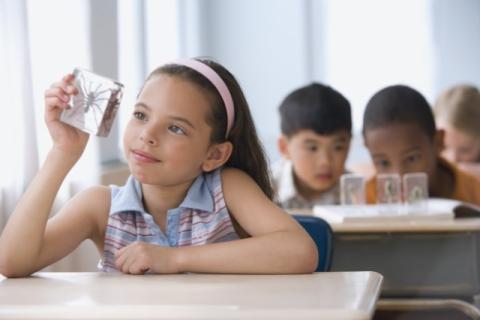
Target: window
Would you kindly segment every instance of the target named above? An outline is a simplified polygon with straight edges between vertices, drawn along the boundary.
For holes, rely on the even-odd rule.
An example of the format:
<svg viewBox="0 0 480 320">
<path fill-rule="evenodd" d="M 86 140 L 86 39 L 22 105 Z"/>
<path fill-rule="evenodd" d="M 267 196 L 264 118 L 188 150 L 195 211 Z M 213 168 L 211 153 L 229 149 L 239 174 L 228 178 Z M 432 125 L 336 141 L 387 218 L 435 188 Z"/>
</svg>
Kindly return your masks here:
<svg viewBox="0 0 480 320">
<path fill-rule="evenodd" d="M 352 112 L 354 131 L 359 132 L 362 126 L 363 111 L 368 100 L 375 92 L 386 86 L 401 83 L 414 87 L 427 97 L 431 102 L 433 91 L 433 61 L 434 53 L 431 28 L 429 0 L 393 0 L 389 1 L 375 0 L 352 1 L 348 0 L 330 0 L 327 5 L 326 40 L 326 82 L 330 84 L 348 97 L 352 105 Z"/>
</svg>

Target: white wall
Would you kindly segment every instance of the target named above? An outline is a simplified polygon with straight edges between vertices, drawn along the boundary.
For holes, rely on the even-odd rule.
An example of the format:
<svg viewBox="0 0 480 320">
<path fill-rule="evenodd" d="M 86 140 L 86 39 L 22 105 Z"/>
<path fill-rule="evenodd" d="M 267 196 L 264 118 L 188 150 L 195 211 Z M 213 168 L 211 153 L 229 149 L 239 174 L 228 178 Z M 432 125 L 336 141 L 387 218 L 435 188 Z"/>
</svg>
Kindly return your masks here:
<svg viewBox="0 0 480 320">
<path fill-rule="evenodd" d="M 352 104 L 352 115 L 354 123 L 354 139 L 347 164 L 370 161 L 360 133 L 363 110 L 367 101 L 372 94 L 386 85 L 402 83 L 415 87 L 433 103 L 440 90 L 459 81 L 479 84 L 480 70 L 480 1 L 474 0 L 451 1 L 447 0 L 365 0 L 360 2 L 353 0 L 240 0 L 181 0 L 180 24 L 183 29 L 183 56 L 211 56 L 228 67 L 237 77 L 244 89 L 251 106 L 258 129 L 271 160 L 278 159 L 276 140 L 280 132 L 277 106 L 288 92 L 313 80 L 324 82 L 331 85 L 347 96 Z"/>
<path fill-rule="evenodd" d="M 267 152 L 272 158 L 277 158 L 276 142 L 279 132 L 279 122 L 277 107 L 286 94 L 294 88 L 302 85 L 311 80 L 311 71 L 309 67 L 309 46 L 306 16 L 309 1 L 287 0 L 265 0 L 221 1 L 209 0 L 202 1 L 198 7 L 201 27 L 199 37 L 203 41 L 193 49 L 184 51 L 186 55 L 197 56 L 209 56 L 224 64 L 237 78 L 242 86 L 249 102 L 261 138 L 266 146 Z"/>
<path fill-rule="evenodd" d="M 412 85 L 423 93 L 432 104 L 441 90 L 458 82 L 468 82 L 480 86 L 480 0 L 389 0 L 365 0 L 360 2 L 353 0 L 177 0 L 176 12 L 170 14 L 176 17 L 178 29 L 178 53 L 182 56 L 206 56 L 214 58 L 230 69 L 240 82 L 250 103 L 260 136 L 272 161 L 279 157 L 276 142 L 279 132 L 278 104 L 291 90 L 315 80 L 328 83 L 346 95 L 352 103 L 354 127 L 354 139 L 348 163 L 369 161 L 360 132 L 363 109 L 367 100 L 375 91 L 388 84 L 401 83 Z M 90 1 L 91 11 L 92 64 L 95 71 L 114 77 L 118 73 L 115 65 L 117 44 L 115 33 L 115 9 L 118 5 L 115 0 L 101 1 Z M 100 145 L 102 162 L 115 159 L 119 150 L 114 141 L 118 136 L 115 127 L 112 136 Z M 165 11 L 167 7 L 145 6 L 148 12 L 143 16 L 155 20 L 155 10 Z M 159 52 L 169 52 L 168 41 L 162 39 L 157 42 Z M 143 43 L 149 53 L 152 43 Z M 137 35 L 145 41 L 155 38 Z M 165 19 L 165 13 L 158 14 L 157 19 Z"/>
<path fill-rule="evenodd" d="M 458 0 L 454 1 L 446 0 L 436 0 L 432 2 L 433 26 L 433 39 L 435 47 L 435 74 L 434 89 L 437 94 L 443 89 L 460 82 L 473 84 L 480 88 L 480 1 L 476 0 Z"/>
<path fill-rule="evenodd" d="M 89 35 L 91 47 L 91 56 L 92 70 L 101 75 L 114 79 L 118 79 L 118 52 L 117 29 L 117 0 L 108 0 L 98 1 L 90 0 L 89 11 L 90 22 L 89 25 Z M 104 138 L 98 139 L 99 156 L 102 162 L 109 162 L 117 160 L 120 151 L 116 142 L 120 136 L 118 126 L 118 121 L 115 121 L 108 138 Z"/>
</svg>

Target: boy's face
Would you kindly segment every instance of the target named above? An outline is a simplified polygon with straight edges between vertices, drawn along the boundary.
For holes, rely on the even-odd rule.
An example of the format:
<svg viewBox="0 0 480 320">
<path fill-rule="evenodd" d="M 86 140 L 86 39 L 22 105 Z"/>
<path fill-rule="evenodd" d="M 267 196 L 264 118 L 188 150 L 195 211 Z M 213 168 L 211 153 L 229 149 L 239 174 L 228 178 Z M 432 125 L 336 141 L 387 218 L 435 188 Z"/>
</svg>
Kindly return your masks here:
<svg viewBox="0 0 480 320">
<path fill-rule="evenodd" d="M 442 126 L 445 133 L 445 138 L 444 140 L 445 148 L 441 155 L 445 156 L 448 159 L 453 162 L 475 162 L 480 161 L 480 139 L 472 136 L 453 127 L 449 126 Z"/>
<path fill-rule="evenodd" d="M 279 140 L 279 145 L 280 151 L 284 157 L 291 160 L 293 165 L 297 186 L 302 195 L 308 197 L 314 197 L 320 193 L 325 191 L 332 187 L 339 179 L 344 172 L 344 166 L 346 158 L 348 154 L 351 136 L 347 131 L 341 131 L 326 135 L 320 135 L 311 130 L 302 130 L 290 137 L 282 136 Z"/>
<path fill-rule="evenodd" d="M 417 124 L 394 124 L 386 126 L 367 130 L 364 137 L 366 146 L 368 149 L 374 164 L 377 173 L 397 173 L 401 175 L 406 173 L 421 172 L 427 173 L 430 181 L 435 181 L 433 179 L 436 170 L 437 158 L 441 144 L 440 133 L 437 134 L 433 141 L 427 135 Z"/>
</svg>

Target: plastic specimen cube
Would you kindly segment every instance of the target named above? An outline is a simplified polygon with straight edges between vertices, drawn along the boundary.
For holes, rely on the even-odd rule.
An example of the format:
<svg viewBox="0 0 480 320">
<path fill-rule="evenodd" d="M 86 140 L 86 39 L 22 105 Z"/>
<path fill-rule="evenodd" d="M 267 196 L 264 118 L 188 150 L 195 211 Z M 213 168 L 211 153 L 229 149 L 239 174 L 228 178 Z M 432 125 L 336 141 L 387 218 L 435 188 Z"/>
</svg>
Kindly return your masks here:
<svg viewBox="0 0 480 320">
<path fill-rule="evenodd" d="M 399 174 L 379 174 L 376 181 L 377 185 L 376 187 L 377 199 L 377 203 L 382 204 L 401 204 L 402 200 L 401 179 Z"/>
<path fill-rule="evenodd" d="M 408 173 L 403 176 L 403 188 L 404 202 L 408 207 L 408 211 L 412 213 L 424 211 L 425 213 L 428 209 L 427 205 L 428 195 L 428 178 L 426 173 L 422 173 Z"/>
<path fill-rule="evenodd" d="M 365 181 L 364 177 L 356 174 L 342 174 L 340 181 L 340 199 L 342 205 L 360 205 L 365 204 Z"/>
<path fill-rule="evenodd" d="M 75 77 L 74 84 L 78 90 L 78 94 L 72 97 L 72 101 L 71 108 L 62 112 L 61 121 L 69 124 L 85 132 L 99 136 L 106 137 L 110 131 L 120 104 L 123 93 L 123 85 L 117 82 L 89 71 L 76 68 L 73 73 Z"/>
</svg>

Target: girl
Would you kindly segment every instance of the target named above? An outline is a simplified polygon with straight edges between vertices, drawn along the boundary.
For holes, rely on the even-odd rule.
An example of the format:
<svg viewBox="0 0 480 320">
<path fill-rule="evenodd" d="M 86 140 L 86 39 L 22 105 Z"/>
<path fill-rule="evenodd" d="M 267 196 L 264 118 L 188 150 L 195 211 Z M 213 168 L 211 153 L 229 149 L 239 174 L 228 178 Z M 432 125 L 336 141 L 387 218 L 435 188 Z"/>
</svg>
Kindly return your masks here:
<svg viewBox="0 0 480 320">
<path fill-rule="evenodd" d="M 112 187 L 96 186 L 79 193 L 68 202 L 56 216 L 48 220 L 53 201 L 64 178 L 80 157 L 88 141 L 88 134 L 59 121 L 62 110 L 69 107 L 68 101 L 78 90 L 72 85 L 73 75 L 68 75 L 45 92 L 45 120 L 54 144 L 43 166 L 19 202 L 0 238 L 0 272 L 8 277 L 26 276 L 66 256 L 85 239 L 92 239 L 102 256 L 100 266 L 103 271 L 120 271 L 131 274 L 197 272 L 222 273 L 309 273 L 315 270 L 317 262 L 316 246 L 306 232 L 286 214 L 271 202 L 272 192 L 265 158 L 256 133 L 246 100 L 236 80 L 225 68 L 209 60 L 189 59 L 159 67 L 148 76 L 140 93 L 124 135 L 123 144 L 131 175 L 124 187 Z"/>
</svg>

